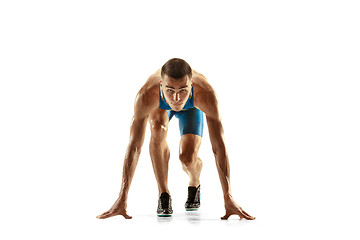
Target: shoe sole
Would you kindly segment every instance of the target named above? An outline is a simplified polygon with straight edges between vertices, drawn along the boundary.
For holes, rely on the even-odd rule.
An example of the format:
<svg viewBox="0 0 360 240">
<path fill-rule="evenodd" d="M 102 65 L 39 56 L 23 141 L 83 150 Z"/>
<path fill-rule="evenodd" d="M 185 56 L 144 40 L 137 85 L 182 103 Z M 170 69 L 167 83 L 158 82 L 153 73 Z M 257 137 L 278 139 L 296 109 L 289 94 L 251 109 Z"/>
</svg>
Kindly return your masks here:
<svg viewBox="0 0 360 240">
<path fill-rule="evenodd" d="M 161 217 L 170 217 L 173 215 L 171 214 L 159 214 L 156 216 Z"/>
<path fill-rule="evenodd" d="M 196 211 L 200 208 L 185 208 L 186 211 Z"/>
</svg>

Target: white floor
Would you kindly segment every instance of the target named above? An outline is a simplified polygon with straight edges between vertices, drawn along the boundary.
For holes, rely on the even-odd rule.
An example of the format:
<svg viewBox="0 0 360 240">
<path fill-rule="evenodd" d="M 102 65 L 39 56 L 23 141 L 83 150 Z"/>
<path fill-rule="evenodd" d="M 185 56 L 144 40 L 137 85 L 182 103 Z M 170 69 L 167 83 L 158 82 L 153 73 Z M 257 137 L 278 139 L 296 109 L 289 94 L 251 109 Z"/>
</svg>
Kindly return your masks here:
<svg viewBox="0 0 360 240">
<path fill-rule="evenodd" d="M 122 239 L 134 237 L 141 239 L 240 239 L 360 239 L 359 175 L 360 145 L 360 85 L 359 4 L 355 1 L 210 1 L 202 0 L 164 1 L 90 1 L 80 0 L 62 1 L 0 1 L 0 118 L 0 239 L 87 239 Z M 128 212 L 134 218 L 128 221 L 119 216 L 101 221 L 95 217 L 111 207 L 120 190 L 123 159 L 127 146 L 135 96 L 148 77 L 172 57 L 182 57 L 196 70 L 205 75 L 218 95 L 230 165 L 232 193 L 238 204 L 258 219 L 254 221 L 238 220 L 235 216 L 226 222 L 219 219 L 224 213 L 221 188 L 206 124 L 199 154 L 204 164 L 201 175 L 202 203 L 200 212 L 185 213 L 183 205 L 186 199 L 188 179 L 178 159 L 179 131 L 176 118 L 170 122 L 168 137 L 170 152 L 169 186 L 173 201 L 174 215 L 170 218 L 157 218 L 156 213 L 158 192 L 149 156 L 149 128 L 146 134 L 142 152 L 129 193 Z"/>
<path fill-rule="evenodd" d="M 165 237 L 173 239 L 182 239 L 191 237 L 196 239 L 201 238 L 223 238 L 264 239 L 268 238 L 273 239 L 317 239 L 321 238 L 342 239 L 358 239 L 359 235 L 357 229 L 358 225 L 355 218 L 348 218 L 323 216 L 309 208 L 310 211 L 302 214 L 294 213 L 286 213 L 282 210 L 278 208 L 264 212 L 257 210 L 257 219 L 253 221 L 240 220 L 233 216 L 229 220 L 225 221 L 220 220 L 220 209 L 213 211 L 210 209 L 202 209 L 197 212 L 186 212 L 179 209 L 175 211 L 172 217 L 168 218 L 160 218 L 156 216 L 155 211 L 151 211 L 140 213 L 134 211 L 130 212 L 134 219 L 128 220 L 118 216 L 104 220 L 99 220 L 95 218 L 96 212 L 73 212 L 67 211 L 61 215 L 53 215 L 49 213 L 45 216 L 36 215 L 30 217 L 18 216 L 17 228 L 12 231 L 9 239 L 19 239 L 20 237 L 31 236 L 41 239 L 120 239 L 124 237 L 128 237 L 134 239 L 155 239 Z M 9 229 L 5 229 L 5 233 L 9 233 Z"/>
</svg>

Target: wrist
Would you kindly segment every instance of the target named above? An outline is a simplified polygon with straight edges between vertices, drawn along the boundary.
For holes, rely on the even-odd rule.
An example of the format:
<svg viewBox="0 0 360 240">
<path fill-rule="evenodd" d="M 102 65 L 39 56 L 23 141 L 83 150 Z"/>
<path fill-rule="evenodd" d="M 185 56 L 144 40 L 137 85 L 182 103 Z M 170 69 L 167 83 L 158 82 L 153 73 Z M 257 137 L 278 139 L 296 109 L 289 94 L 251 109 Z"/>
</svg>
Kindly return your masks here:
<svg viewBox="0 0 360 240">
<path fill-rule="evenodd" d="M 123 192 L 120 192 L 119 197 L 118 196 L 119 200 L 126 201 L 128 196 L 128 194 Z"/>
<path fill-rule="evenodd" d="M 224 195 L 224 200 L 227 201 L 232 199 L 232 197 L 231 193 L 227 193 L 225 194 Z"/>
</svg>

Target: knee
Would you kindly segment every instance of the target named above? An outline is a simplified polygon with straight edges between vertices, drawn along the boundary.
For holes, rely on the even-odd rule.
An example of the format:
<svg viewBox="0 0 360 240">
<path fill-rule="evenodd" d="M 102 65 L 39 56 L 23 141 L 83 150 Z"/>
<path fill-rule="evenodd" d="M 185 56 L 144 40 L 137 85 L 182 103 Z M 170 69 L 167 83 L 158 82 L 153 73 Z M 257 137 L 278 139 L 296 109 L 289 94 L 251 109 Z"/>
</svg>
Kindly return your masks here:
<svg viewBox="0 0 360 240">
<path fill-rule="evenodd" d="M 167 125 L 158 121 L 154 121 L 150 123 L 151 133 L 151 138 L 155 140 L 160 140 L 165 139 L 167 132 Z"/>
<path fill-rule="evenodd" d="M 182 163 L 184 167 L 189 168 L 193 167 L 193 166 L 196 162 L 197 158 L 197 154 L 193 151 L 184 151 L 179 154 L 179 158 Z"/>
</svg>

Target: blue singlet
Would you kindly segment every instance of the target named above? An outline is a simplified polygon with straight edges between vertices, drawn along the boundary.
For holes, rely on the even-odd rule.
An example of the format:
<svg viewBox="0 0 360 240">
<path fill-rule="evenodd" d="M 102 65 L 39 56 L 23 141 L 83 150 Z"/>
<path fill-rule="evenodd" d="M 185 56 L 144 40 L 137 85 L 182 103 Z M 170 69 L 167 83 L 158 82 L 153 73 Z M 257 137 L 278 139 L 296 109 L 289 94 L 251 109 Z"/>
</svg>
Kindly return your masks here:
<svg viewBox="0 0 360 240">
<path fill-rule="evenodd" d="M 181 111 L 175 111 L 171 109 L 171 107 L 167 104 L 160 87 L 159 93 L 160 99 L 159 104 L 159 108 L 166 110 L 170 121 L 174 114 L 179 120 L 179 124 L 180 132 L 181 136 L 185 134 L 194 134 L 198 135 L 202 138 L 203 130 L 203 112 L 200 110 L 194 107 L 194 103 L 193 88 L 191 88 L 191 93 L 184 107 Z"/>
</svg>

